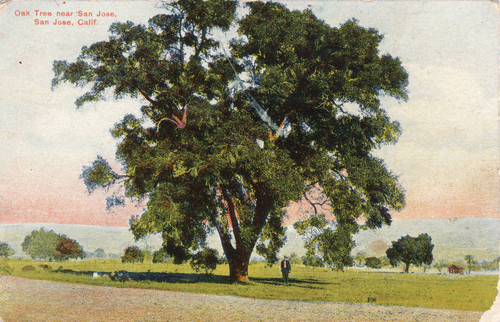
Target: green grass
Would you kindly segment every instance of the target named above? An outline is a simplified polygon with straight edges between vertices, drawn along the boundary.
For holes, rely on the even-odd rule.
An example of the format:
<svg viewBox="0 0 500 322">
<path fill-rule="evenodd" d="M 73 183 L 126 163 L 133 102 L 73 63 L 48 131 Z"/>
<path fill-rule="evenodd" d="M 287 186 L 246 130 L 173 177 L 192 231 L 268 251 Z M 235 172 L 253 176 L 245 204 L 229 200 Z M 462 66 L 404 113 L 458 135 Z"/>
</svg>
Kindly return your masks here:
<svg viewBox="0 0 500 322">
<path fill-rule="evenodd" d="M 275 266 L 270 268 L 261 263 L 251 264 L 249 268 L 250 284 L 228 283 L 228 265 L 220 265 L 211 277 L 196 274 L 188 264 L 177 265 L 171 264 L 153 264 L 149 263 L 123 264 L 119 261 L 103 260 L 89 260 L 77 262 L 48 263 L 34 262 L 24 260 L 10 259 L 8 263 L 13 269 L 13 275 L 22 277 L 93 285 L 170 290 L 198 293 L 239 296 L 256 298 L 290 300 L 313 302 L 318 301 L 325 302 L 368 303 L 368 297 L 376 299 L 375 305 L 394 305 L 475 311 L 487 311 L 491 306 L 497 293 L 498 276 L 439 275 L 435 274 L 405 274 L 397 272 L 385 272 L 350 269 L 343 272 L 338 272 L 320 268 L 313 268 L 295 265 L 290 275 L 291 287 L 282 286 L 280 270 Z M 94 279 L 86 275 L 76 275 L 41 270 L 39 264 L 49 264 L 54 270 L 60 267 L 77 271 L 114 271 L 123 270 L 131 272 L 159 272 L 185 274 L 197 277 L 196 279 L 186 279 L 175 282 L 129 281 L 113 281 L 107 276 Z M 33 272 L 22 271 L 23 266 L 32 265 L 38 268 Z"/>
</svg>

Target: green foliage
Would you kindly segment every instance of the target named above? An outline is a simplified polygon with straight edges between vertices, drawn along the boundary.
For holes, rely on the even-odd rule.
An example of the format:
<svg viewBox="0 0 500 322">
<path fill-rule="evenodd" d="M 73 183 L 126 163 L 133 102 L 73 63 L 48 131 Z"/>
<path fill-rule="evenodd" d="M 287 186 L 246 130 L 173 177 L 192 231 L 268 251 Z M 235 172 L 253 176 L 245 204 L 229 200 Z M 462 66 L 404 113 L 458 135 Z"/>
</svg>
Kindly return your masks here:
<svg viewBox="0 0 500 322">
<path fill-rule="evenodd" d="M 274 264 L 278 262 L 278 258 L 277 254 L 286 241 L 286 228 L 282 226 L 282 219 L 284 215 L 284 211 L 280 209 L 271 213 L 269 218 L 264 227 L 260 237 L 260 242 L 256 245 L 256 249 L 257 253 L 265 258 L 267 263 L 270 267 Z"/>
<path fill-rule="evenodd" d="M 13 268 L 9 263 L 9 261 L 5 258 L 0 258 L 0 275 L 11 275 L 13 272 Z"/>
<path fill-rule="evenodd" d="M 293 253 L 289 255 L 288 259 L 291 264 L 301 264 L 302 262 L 302 261 L 294 251 Z"/>
<path fill-rule="evenodd" d="M 124 251 L 124 255 L 122 255 L 121 259 L 122 263 L 130 263 L 141 262 L 141 264 L 144 260 L 144 252 L 141 250 L 136 246 L 128 246 Z"/>
<path fill-rule="evenodd" d="M 449 265 L 446 261 L 442 260 L 441 260 L 437 262 L 432 266 L 437 269 L 440 274 L 441 272 L 441 271 L 449 266 Z"/>
<path fill-rule="evenodd" d="M 389 258 L 386 256 L 384 256 L 380 258 L 381 263 L 381 267 L 386 267 L 391 265 L 390 262 Z"/>
<path fill-rule="evenodd" d="M 106 93 L 112 92 L 116 100 L 128 96 L 143 99 L 142 118 L 127 116 L 113 128 L 112 134 L 118 141 L 116 157 L 124 166 L 124 174 L 118 174 L 100 157 L 81 174 L 90 192 L 99 186 L 106 187 L 118 182 L 124 184 L 126 197 L 149 199 L 143 215 L 131 219 L 131 227 L 136 239 L 157 232 L 163 235 L 163 249 L 178 263 L 189 258 L 191 253 L 205 246 L 207 231 L 216 230 L 231 268 L 231 276 L 242 280 L 246 277 L 249 258 L 254 248 L 270 263 L 274 263 L 279 249 L 284 244 L 283 209 L 290 201 L 298 200 L 310 187 L 319 185 L 332 205 L 336 222 L 314 227 L 319 230 L 309 241 L 309 250 L 320 253 L 324 264 L 340 269 L 351 264 L 352 235 L 358 231 L 358 219 L 365 217 L 361 228 L 375 228 L 391 222 L 390 210 L 400 210 L 404 204 L 404 193 L 395 176 L 370 152 L 382 145 L 395 143 L 400 133 L 399 125 L 391 120 L 380 105 L 379 96 L 386 95 L 405 100 L 408 76 L 397 58 L 379 54 L 378 47 L 382 37 L 377 31 L 361 27 L 353 20 L 337 28 L 328 26 L 309 11 L 291 11 L 276 3 L 248 3 L 249 13 L 235 22 L 236 1 L 181 0 L 164 5 L 166 12 L 151 18 L 146 26 L 129 22 L 111 25 L 109 39 L 82 48 L 80 56 L 74 62 L 54 61 L 54 87 L 64 81 L 90 89 L 75 101 L 77 106 L 106 98 Z M 287 119 L 286 135 L 277 139 L 269 134 L 269 128 L 253 111 L 250 94 L 264 109 L 274 124 Z M 231 39 L 230 51 L 226 57 L 213 35 L 227 31 L 232 24 L 242 37 Z M 236 72 L 249 76 L 250 80 L 245 86 L 235 86 Z M 109 199 L 109 205 L 123 204 L 123 199 Z M 174 125 L 172 120 L 184 117 L 187 123 Z M 348 104 L 356 104 L 358 112 L 349 112 Z"/>
<path fill-rule="evenodd" d="M 311 251 L 307 251 L 305 256 L 303 256 L 302 261 L 302 262 L 305 266 L 316 267 L 324 267 L 325 265 L 321 257 L 315 255 L 315 253 Z"/>
<path fill-rule="evenodd" d="M 473 267 L 476 266 L 477 266 L 477 262 L 474 259 L 473 255 L 469 255 L 471 254 L 467 255 L 466 255 L 464 259 L 467 265 L 468 269 L 468 273 L 470 274 Z"/>
<path fill-rule="evenodd" d="M 357 266 L 362 266 L 364 263 L 365 265 L 366 255 L 364 252 L 358 252 L 354 257 L 355 263 L 356 261 Z"/>
<path fill-rule="evenodd" d="M 197 272 L 202 271 L 207 275 L 211 275 L 216 268 L 219 261 L 218 253 L 215 249 L 206 248 L 194 254 L 190 262 L 191 267 Z"/>
<path fill-rule="evenodd" d="M 365 259 L 366 266 L 369 268 L 378 269 L 382 267 L 382 263 L 380 259 L 376 257 L 369 257 Z"/>
<path fill-rule="evenodd" d="M 491 261 L 482 261 L 480 267 L 481 269 L 486 270 L 499 270 L 499 268 L 500 258 L 496 258 L 495 260 Z"/>
<path fill-rule="evenodd" d="M 305 248 L 307 249 L 306 258 L 304 264 L 312 266 L 318 265 L 322 266 L 324 265 L 339 270 L 343 270 L 345 266 L 353 266 L 353 260 L 350 253 L 355 244 L 351 238 L 353 233 L 350 229 L 357 229 L 357 225 L 344 225 L 328 222 L 323 215 L 314 215 L 303 221 L 299 221 L 294 224 L 294 227 L 300 235 L 305 236 Z M 322 261 L 317 261 L 319 255 Z"/>
<path fill-rule="evenodd" d="M 431 265 L 433 258 L 432 251 L 434 246 L 431 242 L 431 237 L 427 234 L 421 234 L 417 237 L 411 237 L 407 235 L 392 243 L 392 246 L 386 252 L 388 258 L 389 258 L 391 265 L 396 266 L 398 262 L 403 262 L 406 266 L 405 270 L 408 274 L 410 263 L 419 266 L 423 264 Z"/>
<path fill-rule="evenodd" d="M 98 258 L 102 258 L 101 259 L 106 257 L 106 253 L 105 252 L 102 248 L 99 248 L 94 251 L 94 256 Z"/>
<path fill-rule="evenodd" d="M 35 259 L 53 260 L 57 258 L 57 253 L 56 248 L 61 238 L 66 236 L 58 234 L 51 230 L 47 232 L 44 228 L 40 228 L 42 229 L 32 231 L 30 235 L 26 236 L 24 240 L 21 245 L 23 252 L 32 258 Z"/>
<path fill-rule="evenodd" d="M 168 256 L 167 255 L 166 251 L 162 248 L 153 253 L 153 257 L 152 262 L 155 263 L 162 263 L 166 262 Z"/>
<path fill-rule="evenodd" d="M 0 257 L 9 257 L 13 255 L 14 254 L 14 250 L 6 243 L 4 242 L 0 242 Z"/>
</svg>

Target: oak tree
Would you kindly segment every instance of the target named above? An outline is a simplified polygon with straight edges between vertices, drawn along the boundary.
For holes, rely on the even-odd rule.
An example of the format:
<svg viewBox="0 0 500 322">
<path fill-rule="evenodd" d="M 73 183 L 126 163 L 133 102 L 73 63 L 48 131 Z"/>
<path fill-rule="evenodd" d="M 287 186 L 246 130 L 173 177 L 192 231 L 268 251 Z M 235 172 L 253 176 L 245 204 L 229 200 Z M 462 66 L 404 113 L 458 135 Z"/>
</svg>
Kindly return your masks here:
<svg viewBox="0 0 500 322">
<path fill-rule="evenodd" d="M 139 262 L 143 263 L 145 255 L 143 251 L 136 246 L 129 246 L 124 250 L 124 254 L 122 255 L 121 260 L 124 263 L 132 263 Z"/>
<path fill-rule="evenodd" d="M 374 228 L 391 222 L 390 210 L 403 208 L 404 193 L 396 178 L 372 152 L 382 145 L 395 143 L 400 133 L 399 125 L 390 119 L 380 103 L 382 94 L 405 100 L 408 76 L 398 59 L 378 51 L 382 36 L 376 30 L 363 28 L 355 21 L 349 21 L 339 27 L 332 27 L 315 17 L 311 11 L 291 11 L 281 4 L 256 2 L 245 4 L 247 11 L 237 10 L 237 3 L 232 1 L 179 0 L 165 5 L 165 12 L 152 17 L 146 25 L 129 22 L 112 24 L 110 38 L 83 48 L 75 62 L 55 61 L 53 86 L 67 82 L 90 89 L 75 101 L 77 106 L 107 98 L 135 97 L 142 106 L 142 118 L 127 116 L 113 128 L 112 134 L 118 141 L 117 158 L 123 165 L 123 173 L 111 168 L 108 162 L 100 157 L 81 174 L 89 190 L 122 182 L 129 198 L 147 198 L 147 207 L 141 215 L 131 219 L 131 228 L 136 238 L 155 232 L 162 233 L 164 250 L 177 261 L 186 260 L 195 252 L 206 247 L 206 236 L 211 231 L 218 233 L 233 280 L 247 281 L 249 259 L 254 249 L 272 262 L 284 241 L 284 207 L 291 201 L 297 200 L 313 187 L 319 186 L 331 204 L 335 222 L 321 227 L 322 255 L 329 266 L 351 265 L 350 251 L 353 245 L 351 237 L 361 227 Z M 124 200 L 113 196 L 108 204 L 121 204 Z M 229 48 L 223 41 L 229 37 Z"/>
<path fill-rule="evenodd" d="M 56 247 L 63 235 L 56 233 L 51 230 L 48 231 L 43 228 L 33 231 L 28 235 L 26 236 L 21 245 L 23 252 L 29 256 L 34 259 L 38 259 L 51 260 L 56 259 L 57 255 Z"/>
<path fill-rule="evenodd" d="M 55 254 L 55 258 L 59 260 L 67 260 L 71 258 L 83 258 L 84 254 L 83 249 L 78 242 L 72 239 L 65 236 L 62 236 L 59 240 L 55 248 L 56 253 Z"/>
<path fill-rule="evenodd" d="M 13 255 L 14 254 L 14 250 L 10 247 L 8 243 L 4 242 L 0 242 L 0 257 L 9 257 Z"/>
<path fill-rule="evenodd" d="M 432 239 L 428 234 L 421 234 L 417 237 L 412 237 L 408 235 L 400 238 L 399 240 L 392 242 L 392 246 L 386 251 L 386 254 L 389 259 L 392 266 L 396 266 L 399 262 L 403 262 L 405 265 L 404 271 L 408 274 L 410 265 L 413 264 L 419 266 L 423 264 L 430 265 L 433 260 L 433 256 L 432 252 L 434 245 L 431 243 Z"/>
</svg>

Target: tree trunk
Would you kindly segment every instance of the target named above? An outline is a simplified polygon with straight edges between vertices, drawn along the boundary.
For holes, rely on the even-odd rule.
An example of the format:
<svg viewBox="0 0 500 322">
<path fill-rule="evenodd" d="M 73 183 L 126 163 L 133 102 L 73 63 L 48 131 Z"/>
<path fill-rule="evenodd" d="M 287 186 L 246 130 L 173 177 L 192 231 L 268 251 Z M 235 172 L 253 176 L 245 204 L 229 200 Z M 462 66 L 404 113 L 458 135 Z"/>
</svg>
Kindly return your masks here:
<svg viewBox="0 0 500 322">
<path fill-rule="evenodd" d="M 249 255 L 245 255 L 248 252 L 236 251 L 234 256 L 229 261 L 230 275 L 230 279 L 235 282 L 241 282 L 245 283 L 249 282 L 248 275 Z"/>
<path fill-rule="evenodd" d="M 404 264 L 406 265 L 405 268 L 404 272 L 407 273 L 409 273 L 409 266 L 411 265 L 408 264 Z"/>
</svg>

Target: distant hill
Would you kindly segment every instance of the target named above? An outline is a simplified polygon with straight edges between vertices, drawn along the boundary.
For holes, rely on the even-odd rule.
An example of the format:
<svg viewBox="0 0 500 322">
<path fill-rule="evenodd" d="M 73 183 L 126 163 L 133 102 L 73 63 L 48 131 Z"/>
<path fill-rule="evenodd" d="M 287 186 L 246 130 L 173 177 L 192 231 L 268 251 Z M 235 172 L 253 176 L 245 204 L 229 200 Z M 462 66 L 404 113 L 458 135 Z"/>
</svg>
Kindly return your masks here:
<svg viewBox="0 0 500 322">
<path fill-rule="evenodd" d="M 427 233 L 431 236 L 434 247 L 434 257 L 437 261 L 441 259 L 450 260 L 463 259 L 465 255 L 471 254 L 478 260 L 491 260 L 500 256 L 500 218 L 463 218 L 465 219 L 399 220 L 394 220 L 391 226 L 386 226 L 380 229 L 359 232 L 355 237 L 356 246 L 352 253 L 363 252 L 370 256 L 383 256 L 392 242 L 405 235 L 416 236 L 421 233 Z M 66 235 L 71 238 L 77 240 L 87 253 L 93 252 L 98 248 L 103 248 L 107 254 L 122 254 L 124 249 L 131 245 L 136 245 L 143 249 L 155 250 L 160 248 L 162 243 L 161 235 L 154 235 L 135 242 L 129 228 L 115 227 L 81 226 L 50 224 L 7 224 L 0 226 L 0 241 L 5 241 L 13 248 L 18 256 L 22 255 L 21 244 L 26 236 L 32 231 L 42 227 Z M 295 253 L 300 256 L 304 255 L 303 240 L 292 227 L 287 227 L 287 240 L 280 254 L 288 254 Z M 218 236 L 210 236 L 209 241 L 210 246 L 216 248 L 222 254 Z"/>
<path fill-rule="evenodd" d="M 136 242 L 129 228 L 125 227 L 108 227 L 75 225 L 65 225 L 46 223 L 38 223 L 34 224 L 16 224 L 0 225 L 0 241 L 5 241 L 14 249 L 16 257 L 23 254 L 21 244 L 26 236 L 30 234 L 32 230 L 37 230 L 43 228 L 46 230 L 52 230 L 57 233 L 66 235 L 70 238 L 75 239 L 87 253 L 93 252 L 98 248 L 102 248 L 108 254 L 117 254 L 122 255 L 125 248 L 132 245 L 136 245 L 143 249 L 149 248 L 155 250 L 161 247 L 161 236 L 150 236 L 140 241 Z"/>
<path fill-rule="evenodd" d="M 461 219 L 394 220 L 390 226 L 384 226 L 379 229 L 361 231 L 353 237 L 356 244 L 352 254 L 363 252 L 369 256 L 385 256 L 385 252 L 392 242 L 403 236 L 409 235 L 415 237 L 422 233 L 426 233 L 431 236 L 434 247 L 433 254 L 435 260 L 451 260 L 462 259 L 468 254 L 472 254 L 476 260 L 492 260 L 500 256 L 500 218 L 463 218 Z M 284 254 L 291 253 L 298 248 L 296 244 L 304 245 L 299 241 L 300 237 L 291 226 L 287 231 L 288 241 L 282 251 Z M 300 252 L 294 251 L 300 256 Z"/>
</svg>

